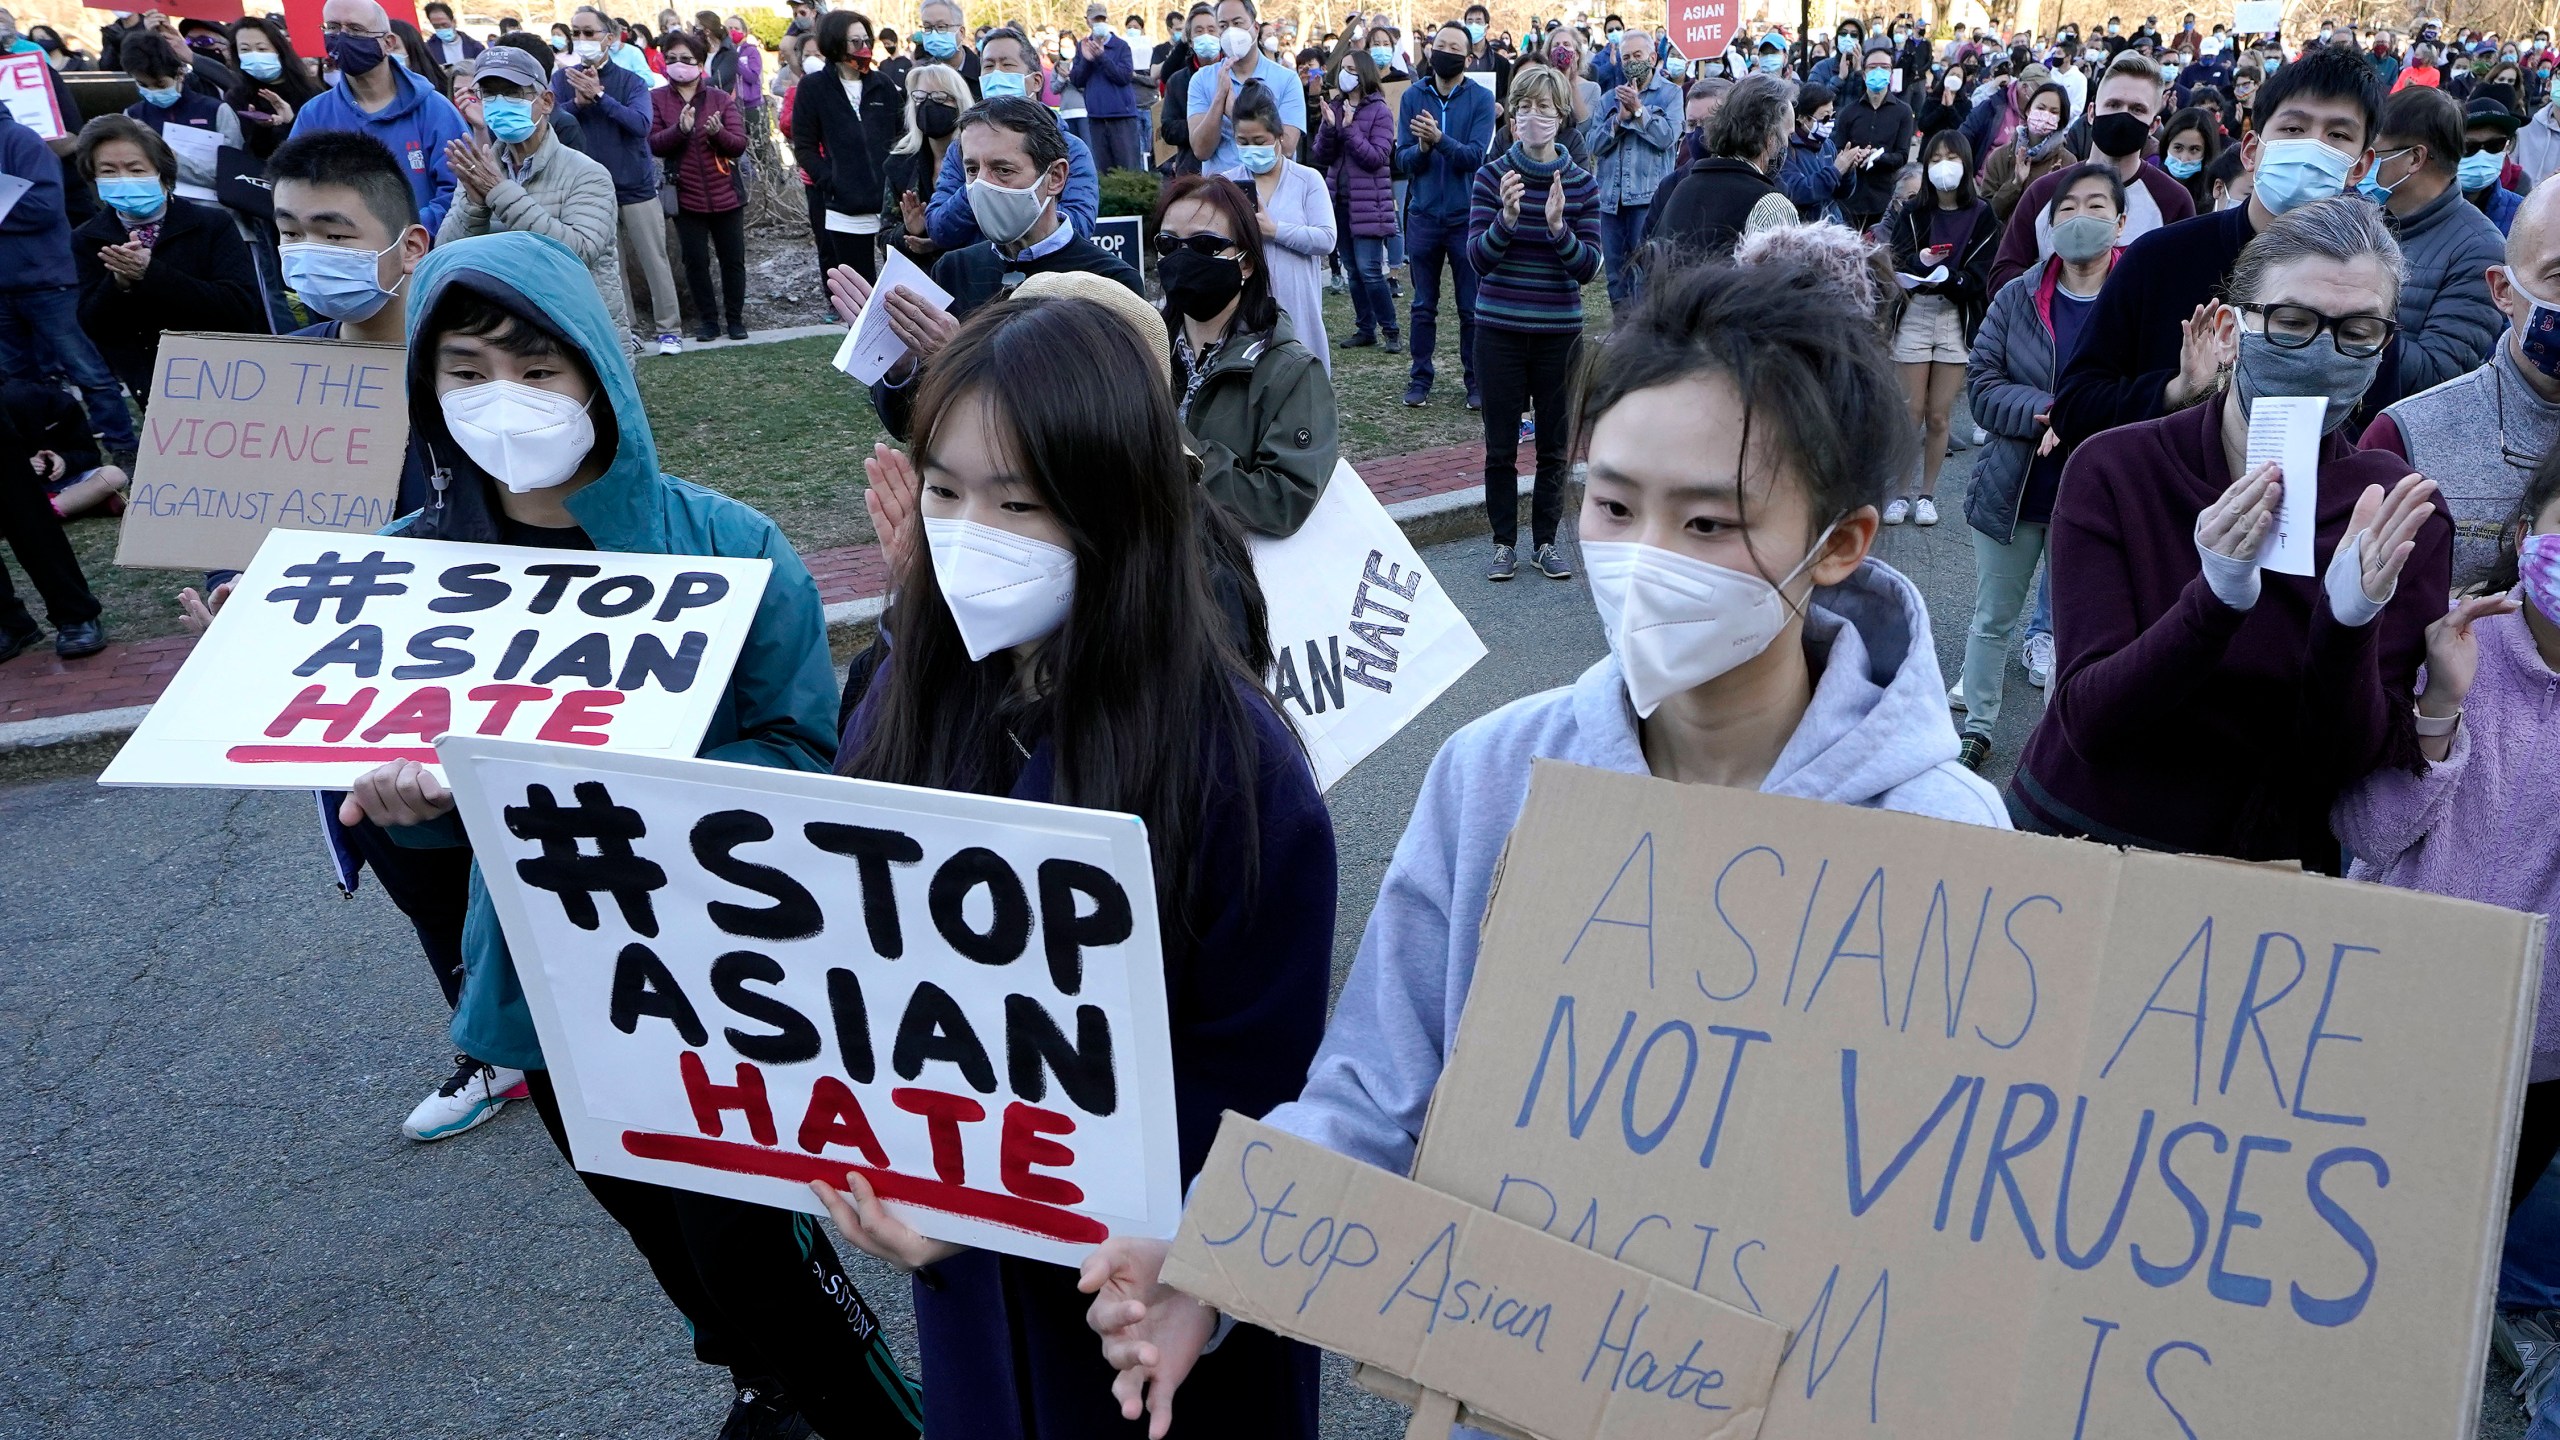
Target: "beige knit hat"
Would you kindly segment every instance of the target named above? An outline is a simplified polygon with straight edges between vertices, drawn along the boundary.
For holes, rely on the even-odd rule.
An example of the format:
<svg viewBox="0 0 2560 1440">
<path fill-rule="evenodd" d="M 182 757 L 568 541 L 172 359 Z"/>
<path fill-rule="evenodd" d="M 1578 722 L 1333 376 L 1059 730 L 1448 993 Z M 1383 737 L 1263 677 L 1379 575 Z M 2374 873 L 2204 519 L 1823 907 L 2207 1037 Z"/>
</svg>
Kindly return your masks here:
<svg viewBox="0 0 2560 1440">
<path fill-rule="evenodd" d="M 1141 348 L 1153 357 L 1159 367 L 1159 382 L 1169 393 L 1171 384 L 1171 349 L 1169 333 L 1161 313 L 1139 294 L 1099 274 L 1084 272 L 1052 272 L 1029 275 L 1014 291 L 1019 297 L 1091 300 L 1130 324 L 1138 335 Z"/>
</svg>

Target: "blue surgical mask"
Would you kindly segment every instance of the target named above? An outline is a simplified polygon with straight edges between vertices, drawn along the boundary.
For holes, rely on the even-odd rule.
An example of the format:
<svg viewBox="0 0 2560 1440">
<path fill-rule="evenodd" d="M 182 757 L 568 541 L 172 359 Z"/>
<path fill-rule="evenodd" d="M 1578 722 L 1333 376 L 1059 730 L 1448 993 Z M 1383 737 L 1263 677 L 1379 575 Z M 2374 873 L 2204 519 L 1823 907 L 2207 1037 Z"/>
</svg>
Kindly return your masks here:
<svg viewBox="0 0 2560 1440">
<path fill-rule="evenodd" d="M 308 308 L 329 319 L 350 323 L 365 321 L 380 311 L 394 293 L 378 284 L 378 258 L 397 246 L 398 242 L 377 252 L 313 242 L 286 243 L 277 247 L 285 282 Z"/>
<path fill-rule="evenodd" d="M 920 40 L 926 54 L 938 60 L 947 59 L 957 52 L 958 44 L 954 34 L 946 30 L 926 30 L 921 33 Z"/>
<path fill-rule="evenodd" d="M 2262 61 L 2263 72 L 2271 76 L 2279 69 L 2281 62 L 2279 58 L 2269 57 Z"/>
<path fill-rule="evenodd" d="M 1392 48 L 1387 46 L 1371 46 L 1368 52 L 1373 64 L 1383 71 L 1393 68 L 1396 56 Z M 1214 43 L 1210 49 L 1214 54 Z"/>
<path fill-rule="evenodd" d="M 2253 188 L 2254 195 L 2270 212 L 2280 215 L 2307 204 L 2332 198 L 2343 193 L 2351 159 L 2315 139 L 2288 139 L 2267 143 L 2260 155 Z"/>
<path fill-rule="evenodd" d="M 2405 147 L 2376 157 L 2357 186 L 2359 193 L 2366 199 L 2379 206 L 2387 205 L 2390 195 L 2409 177 L 2404 175 L 2402 180 L 2388 185 L 2381 184 L 2378 177 L 2387 162 L 2409 153 Z"/>
<path fill-rule="evenodd" d="M 566 37 L 552 34 L 549 38 L 550 47 L 557 53 L 565 53 L 569 47 L 569 42 Z"/>
<path fill-rule="evenodd" d="M 2495 183 L 2503 171 L 2504 156 L 2500 154 L 2483 152 L 2466 156 L 2457 165 L 2457 183 L 2465 193 L 2477 191 Z"/>
<path fill-rule="evenodd" d="M 980 74 L 980 90 L 982 99 L 991 99 L 1001 97 L 1024 97 L 1027 91 L 1027 77 L 1009 72 L 989 72 Z"/>
<path fill-rule="evenodd" d="M 2192 178 L 2202 170 L 2202 162 L 2171 157 L 2163 160 L 2162 164 L 2166 171 L 2174 178 L 2184 181 Z"/>
<path fill-rule="evenodd" d="M 1674 81 L 1679 81 L 1685 77 L 1688 63 L 1685 58 L 1675 54 L 1665 56 L 1662 68 L 1662 72 L 1665 78 Z"/>
<path fill-rule="evenodd" d="M 1216 61 L 1220 55 L 1220 40 L 1216 34 L 1203 34 L 1192 37 L 1191 47 L 1197 61 L 1204 63 Z"/>
<path fill-rule="evenodd" d="M 164 88 L 136 85 L 141 98 L 155 108 L 164 110 L 174 107 L 181 97 L 183 87 L 172 85 Z"/>
<path fill-rule="evenodd" d="M 484 96 L 481 102 L 483 121 L 496 139 L 509 144 L 521 143 L 531 138 L 536 130 L 532 101 L 518 97 Z"/>
<path fill-rule="evenodd" d="M 281 57 L 273 52 L 259 51 L 245 51 L 238 56 L 240 68 L 252 78 L 265 81 L 272 81 L 280 78 L 282 71 Z"/>
<path fill-rule="evenodd" d="M 1274 145 L 1238 145 L 1238 152 L 1242 163 L 1247 170 L 1256 175 L 1266 174 L 1276 166 L 1279 153 Z"/>
<path fill-rule="evenodd" d="M 1470 38 L 1471 43 L 1482 43 L 1486 33 L 1486 25 L 1475 22 L 1466 22 L 1464 27 Z"/>
<path fill-rule="evenodd" d="M 109 177 L 96 180 L 95 185 L 99 198 L 127 220 L 144 220 L 159 213 L 166 205 L 166 192 L 158 178 Z"/>
<path fill-rule="evenodd" d="M 1757 65 L 1761 72 L 1773 75 L 1781 73 L 1784 65 L 1784 55 L 1776 53 L 1768 53 L 1758 57 Z"/>
<path fill-rule="evenodd" d="M 1888 88 L 1892 71 L 1884 69 L 1871 69 L 1865 72 L 1864 81 L 1866 90 L 1872 94 L 1881 94 Z"/>
<path fill-rule="evenodd" d="M 457 32 L 453 26 L 440 26 L 434 28 L 433 33 L 438 40 L 449 43 L 456 39 Z"/>
</svg>

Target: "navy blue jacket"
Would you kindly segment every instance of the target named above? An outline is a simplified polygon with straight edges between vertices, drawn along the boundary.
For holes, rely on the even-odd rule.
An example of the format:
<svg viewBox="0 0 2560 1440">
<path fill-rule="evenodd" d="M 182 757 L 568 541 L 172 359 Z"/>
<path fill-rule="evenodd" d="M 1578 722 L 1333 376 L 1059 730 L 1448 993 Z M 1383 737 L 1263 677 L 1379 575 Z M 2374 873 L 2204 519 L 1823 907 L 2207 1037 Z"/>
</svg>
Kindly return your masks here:
<svg viewBox="0 0 2560 1440">
<path fill-rule="evenodd" d="M 1407 215 L 1426 216 L 1450 225 L 1462 225 L 1470 214 L 1476 172 L 1486 163 L 1494 127 L 1495 97 L 1475 81 L 1462 80 L 1444 100 L 1431 79 L 1421 79 L 1410 86 L 1400 100 L 1396 131 L 1396 167 L 1408 178 Z M 1427 150 L 1414 139 L 1411 128 L 1414 117 L 1428 110 L 1439 123 L 1443 137 Z"/>
<path fill-rule="evenodd" d="M 657 198 L 660 169 L 648 142 L 653 118 L 649 83 L 621 65 L 608 62 L 594 68 L 602 83 L 601 94 L 592 102 L 579 104 L 564 75 L 555 72 L 550 83 L 556 107 L 576 114 L 583 133 L 585 154 L 606 167 L 614 180 L 618 204 L 641 204 Z"/>
<path fill-rule="evenodd" d="M 42 140 L 0 107 L 0 172 L 32 183 L 0 222 L 0 294 L 65 287 L 77 282 L 65 205 L 61 163 Z"/>
<path fill-rule="evenodd" d="M 1103 39 L 1101 59 L 1087 60 L 1079 43 L 1070 71 L 1070 83 L 1082 91 L 1089 119 L 1131 118 L 1141 113 L 1133 77 L 1132 55 L 1125 39 L 1115 33 Z"/>
</svg>

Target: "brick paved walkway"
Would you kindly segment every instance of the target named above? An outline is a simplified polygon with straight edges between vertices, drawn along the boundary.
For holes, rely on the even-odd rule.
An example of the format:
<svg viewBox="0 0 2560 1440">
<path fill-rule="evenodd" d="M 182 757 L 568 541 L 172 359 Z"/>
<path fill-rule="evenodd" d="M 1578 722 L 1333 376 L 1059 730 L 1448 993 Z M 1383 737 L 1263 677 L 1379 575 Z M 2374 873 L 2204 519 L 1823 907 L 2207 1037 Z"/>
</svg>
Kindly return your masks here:
<svg viewBox="0 0 2560 1440">
<path fill-rule="evenodd" d="M 193 645 L 192 637 L 181 635 L 111 645 L 98 655 L 70 662 L 60 661 L 46 645 L 0 667 L 0 723 L 61 717 L 152 703 L 177 671 Z M 1477 488 L 1482 483 L 1481 446 L 1466 444 L 1369 461 L 1358 467 L 1364 480 L 1385 505 Z M 827 604 L 879 595 L 885 588 L 885 569 L 877 545 L 863 544 L 804 555 Z M 1525 444 L 1518 460 L 1524 477 L 1534 469 L 1534 456 Z"/>
</svg>

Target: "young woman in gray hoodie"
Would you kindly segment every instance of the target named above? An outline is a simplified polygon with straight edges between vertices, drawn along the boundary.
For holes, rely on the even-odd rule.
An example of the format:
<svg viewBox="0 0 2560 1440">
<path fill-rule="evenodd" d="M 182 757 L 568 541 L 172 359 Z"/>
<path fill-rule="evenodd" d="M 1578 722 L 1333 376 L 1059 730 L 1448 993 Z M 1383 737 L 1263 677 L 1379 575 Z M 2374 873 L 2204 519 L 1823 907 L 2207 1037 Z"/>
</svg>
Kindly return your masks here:
<svg viewBox="0 0 2560 1440">
<path fill-rule="evenodd" d="M 1862 244 L 1839 227 L 1804 226 L 1755 237 L 1730 265 L 1663 274 L 1606 343 L 1585 382 L 1575 431 L 1589 471 L 1580 524 L 1584 558 L 1611 652 L 1569 686 L 1519 700 L 1460 729 L 1432 764 L 1369 921 L 1359 954 L 1300 1098 L 1269 1113 L 1265 1122 L 1398 1174 L 1406 1173 L 1468 993 L 1500 852 L 1527 798 L 1533 761 L 1545 758 L 1687 783 L 1716 784 L 2008 828 L 1998 792 L 1961 765 L 1923 601 L 1913 583 L 1869 554 L 1890 481 L 1908 472 L 1915 446 L 1896 377 L 1874 332 L 1836 319 L 1874 308 Z M 1166 1242 L 1113 1238 L 1085 1262 L 1082 1279 L 1126 1415 L 1164 1433 L 1174 1392 L 1216 1327 L 1214 1312 L 1157 1281 Z"/>
</svg>

